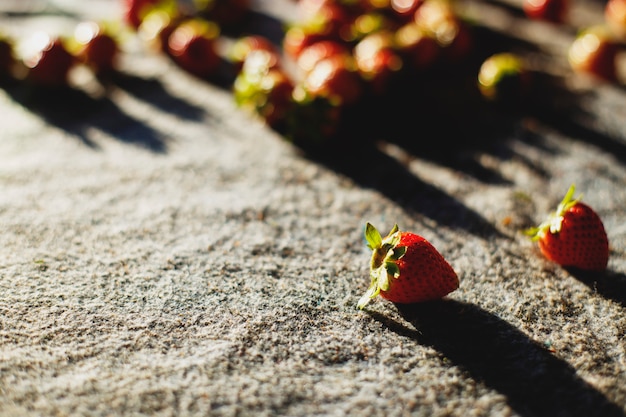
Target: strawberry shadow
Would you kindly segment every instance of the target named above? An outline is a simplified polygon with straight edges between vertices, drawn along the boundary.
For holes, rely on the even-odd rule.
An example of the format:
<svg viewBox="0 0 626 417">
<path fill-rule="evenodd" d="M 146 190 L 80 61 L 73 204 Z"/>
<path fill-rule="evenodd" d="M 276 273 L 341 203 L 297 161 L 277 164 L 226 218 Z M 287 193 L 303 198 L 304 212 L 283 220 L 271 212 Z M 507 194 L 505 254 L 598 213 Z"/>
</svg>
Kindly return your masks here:
<svg viewBox="0 0 626 417">
<path fill-rule="evenodd" d="M 249 10 L 244 19 L 237 25 L 233 27 L 224 27 L 224 34 L 234 38 L 247 35 L 261 35 L 267 38 L 274 44 L 278 46 L 282 45 L 285 32 L 285 26 L 289 23 L 279 19 L 275 16 L 260 10 Z"/>
<path fill-rule="evenodd" d="M 572 268 L 566 268 L 568 273 L 597 293 L 606 299 L 611 300 L 619 304 L 623 307 L 626 307 L 626 274 L 610 271 L 593 272 Z"/>
<path fill-rule="evenodd" d="M 576 369 L 550 352 L 504 320 L 474 305 L 448 299 L 433 302 L 411 305 L 396 305 L 403 318 L 414 325 L 414 330 L 375 312 L 367 311 L 371 316 L 393 331 L 435 349 L 458 366 L 467 371 L 472 378 L 485 384 L 505 396 L 509 405 L 520 415 L 527 417 L 580 416 L 625 417 L 626 413 L 592 386 L 576 375 Z"/>
<path fill-rule="evenodd" d="M 167 149 L 167 139 L 160 133 L 122 111 L 115 102 L 106 96 L 100 97 L 94 97 L 79 89 L 67 86 L 46 88 L 27 85 L 20 83 L 9 83 L 2 86 L 5 92 L 15 101 L 50 125 L 67 132 L 81 140 L 84 145 L 94 149 L 99 149 L 99 145 L 93 140 L 91 132 L 94 128 L 109 134 L 118 140 L 144 148 L 156 153 L 164 153 Z"/>
<path fill-rule="evenodd" d="M 375 189 L 387 198 L 393 201 L 406 212 L 408 216 L 414 217 L 424 216 L 454 229 L 459 229 L 484 238 L 496 236 L 506 238 L 494 225 L 479 213 L 468 207 L 458 199 L 433 185 L 421 179 L 413 173 L 402 163 L 382 150 L 374 142 L 362 142 L 357 146 L 352 146 L 344 142 L 333 147 L 332 151 L 315 149 L 309 149 L 306 155 L 308 159 L 313 161 L 349 178 L 363 188 Z"/>
<path fill-rule="evenodd" d="M 479 90 L 476 77 L 483 60 L 494 53 L 514 50 L 537 51 L 537 45 L 478 26 L 473 28 L 478 48 L 465 62 L 437 66 L 431 70 L 398 72 L 390 80 L 383 94 L 367 94 L 356 104 L 344 110 L 338 133 L 329 140 L 334 146 L 339 142 L 348 142 L 344 147 L 354 149 L 370 145 L 387 145 L 401 151 L 402 157 L 407 161 L 417 158 L 426 160 L 462 173 L 486 184 L 512 185 L 511 180 L 503 175 L 498 169 L 480 162 L 483 155 L 490 155 L 502 161 L 514 159 L 524 164 L 539 176 L 546 178 L 550 175 L 533 161 L 528 161 L 511 146 L 511 141 L 537 140 L 523 125 L 527 109 L 535 104 L 528 99 L 514 100 L 515 96 L 498 102 L 491 102 L 484 97 Z M 344 164 L 364 163 L 353 158 L 344 158 Z M 321 149 L 329 153 L 328 145 Z"/>
<path fill-rule="evenodd" d="M 549 126 L 571 140 L 584 142 L 608 153 L 621 162 L 626 164 L 626 129 L 621 116 L 613 110 L 623 108 L 623 102 L 619 102 L 609 94 L 604 94 L 593 91 L 574 93 L 556 89 L 559 87 L 553 87 L 550 94 L 545 95 L 553 98 L 552 104 L 545 99 L 541 106 L 536 106 L 531 114 L 533 118 L 544 125 Z M 626 99 L 626 94 L 619 93 L 622 99 Z M 598 111 L 587 109 L 593 105 Z M 554 103 L 554 97 L 560 97 L 559 101 Z"/>
<path fill-rule="evenodd" d="M 201 121 L 204 115 L 204 111 L 201 107 L 193 105 L 189 101 L 178 98 L 165 88 L 161 82 L 154 78 L 147 78 L 141 77 L 127 73 L 115 72 L 105 79 L 101 80 L 105 88 L 118 88 L 132 95 L 136 98 L 147 103 L 161 110 L 184 120 Z M 175 83 L 170 89 L 175 90 Z"/>
</svg>

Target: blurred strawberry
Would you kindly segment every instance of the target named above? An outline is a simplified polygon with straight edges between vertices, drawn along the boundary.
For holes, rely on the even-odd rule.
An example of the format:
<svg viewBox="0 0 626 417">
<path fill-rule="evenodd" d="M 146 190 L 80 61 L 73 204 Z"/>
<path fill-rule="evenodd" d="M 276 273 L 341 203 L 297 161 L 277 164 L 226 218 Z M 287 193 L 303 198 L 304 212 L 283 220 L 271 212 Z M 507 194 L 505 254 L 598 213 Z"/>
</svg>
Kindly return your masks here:
<svg viewBox="0 0 626 417">
<path fill-rule="evenodd" d="M 140 26 L 146 14 L 162 0 L 122 0 L 122 11 L 123 21 L 127 23 L 131 28 L 136 29 Z M 171 0 L 175 2 L 177 0 Z"/>
<path fill-rule="evenodd" d="M 397 29 L 394 35 L 394 41 L 395 47 L 408 65 L 416 69 L 421 70 L 432 67 L 436 62 L 439 56 L 440 48 L 432 33 L 428 32 L 419 26 L 416 22 L 412 21 Z"/>
<path fill-rule="evenodd" d="M 293 25 L 287 27 L 284 34 L 282 44 L 283 50 L 287 56 L 296 61 L 302 50 L 315 43 L 326 39 L 322 33 L 318 33 L 300 25 Z"/>
<path fill-rule="evenodd" d="M 393 34 L 387 31 L 380 31 L 368 35 L 359 41 L 354 48 L 353 55 L 359 72 L 368 85 L 375 94 L 380 94 L 385 93 L 389 82 L 403 66 L 403 61 L 393 48 Z"/>
<path fill-rule="evenodd" d="M 282 68 L 273 64 L 271 53 L 262 49 L 258 49 L 250 52 L 245 59 L 241 70 L 238 74 L 233 85 L 233 92 L 235 101 L 238 106 L 246 109 L 257 115 L 273 128 L 278 128 L 283 125 L 293 104 L 292 94 L 294 87 L 293 83 L 287 74 Z"/>
<path fill-rule="evenodd" d="M 504 103 L 515 104 L 519 102 L 521 98 L 526 96 L 530 87 L 530 74 L 526 68 L 521 58 L 513 53 L 497 53 L 487 58 L 482 64 L 479 70 L 478 79 L 478 86 L 481 93 L 487 100 Z"/>
<path fill-rule="evenodd" d="M 327 40 L 338 42 L 348 42 L 353 36 L 351 33 L 355 16 L 348 12 L 346 7 L 339 3 L 326 1 L 306 9 L 308 13 L 298 22 L 287 27 L 284 34 L 283 43 L 283 48 L 286 54 L 293 59 L 297 59 L 302 50 L 311 45 L 320 41 Z"/>
<path fill-rule="evenodd" d="M 104 75 L 115 71 L 118 61 L 120 50 L 117 40 L 111 32 L 107 31 L 105 25 L 91 21 L 86 21 L 78 24 L 74 33 L 74 38 L 79 46 L 76 54 L 79 60 L 91 68 L 96 75 Z"/>
<path fill-rule="evenodd" d="M 397 24 L 384 13 L 372 12 L 364 13 L 355 18 L 346 35 L 344 35 L 344 39 L 352 43 L 356 43 L 365 37 L 371 34 L 385 30 L 393 30 L 396 28 Z"/>
<path fill-rule="evenodd" d="M 416 10 L 414 17 L 415 22 L 424 30 L 436 39 L 441 48 L 442 56 L 447 60 L 453 62 L 459 62 L 469 56 L 473 47 L 473 41 L 471 32 L 467 24 L 461 20 L 451 0 L 425 0 L 423 4 Z"/>
<path fill-rule="evenodd" d="M 617 74 L 616 59 L 619 47 L 612 35 L 605 27 L 597 26 L 585 29 L 578 34 L 568 50 L 568 59 L 571 66 L 576 72 L 590 75 L 596 78 L 611 82 L 617 81 Z"/>
<path fill-rule="evenodd" d="M 331 103 L 327 97 L 310 95 L 301 85 L 297 85 L 294 89 L 293 95 L 294 103 L 286 117 L 283 132 L 284 136 L 296 145 L 308 151 L 315 150 L 324 152 L 329 149 L 325 146 L 330 141 L 336 139 L 341 124 L 344 108 L 333 103 Z"/>
<path fill-rule="evenodd" d="M 414 15 L 417 10 L 422 4 L 424 0 L 390 0 L 390 7 L 399 17 L 401 21 L 408 21 L 412 20 Z"/>
<path fill-rule="evenodd" d="M 296 63 L 299 69 L 307 73 L 311 71 L 319 61 L 333 56 L 339 54 L 347 54 L 350 52 L 348 46 L 340 41 L 332 40 L 321 40 L 323 41 L 316 42 L 304 48 L 298 56 Z"/>
<path fill-rule="evenodd" d="M 555 23 L 561 23 L 566 20 L 570 7 L 570 0 L 523 0 L 522 4 L 522 8 L 526 16 L 531 19 L 538 20 L 542 20 Z"/>
<path fill-rule="evenodd" d="M 168 41 L 169 37 L 179 24 L 186 18 L 184 14 L 172 3 L 161 4 L 157 7 L 153 7 L 144 17 L 138 28 L 138 32 L 141 39 L 151 48 L 157 52 L 161 52 L 169 54 L 168 45 Z"/>
<path fill-rule="evenodd" d="M 626 0 L 608 0 L 605 5 L 604 12 L 604 18 L 606 23 L 613 32 L 620 40 L 625 41 L 626 39 Z"/>
<path fill-rule="evenodd" d="M 341 106 L 354 104 L 361 96 L 363 91 L 363 87 L 361 79 L 354 65 L 352 57 L 344 54 L 339 54 L 324 59 L 316 63 L 312 70 L 305 75 L 303 82 L 303 87 L 309 95 L 327 98 L 334 105 Z"/>
<path fill-rule="evenodd" d="M 356 16 L 354 16 L 348 12 L 348 9 L 339 4 L 334 4 L 327 2 L 311 17 L 310 24 L 314 25 L 322 29 L 324 36 L 325 36 L 331 39 L 348 39 L 350 28 Z"/>
<path fill-rule="evenodd" d="M 281 60 L 280 52 L 276 46 L 266 37 L 262 35 L 247 35 L 236 39 L 229 49 L 228 56 L 229 60 L 234 64 L 236 71 L 240 71 L 242 68 L 247 57 L 251 52 L 261 50 L 267 52 L 270 60 L 267 64 L 271 67 L 279 65 Z"/>
<path fill-rule="evenodd" d="M 65 42 L 61 37 L 56 36 L 52 36 L 44 32 L 36 32 L 31 38 L 27 46 L 29 50 L 28 54 L 22 60 L 26 70 L 25 76 L 26 80 L 35 84 L 43 86 L 56 87 L 67 85 L 69 72 L 75 63 L 75 57 L 66 49 Z"/>
<path fill-rule="evenodd" d="M 192 74 L 202 78 L 212 76 L 217 72 L 220 62 L 220 57 L 217 52 L 216 47 L 216 41 L 220 32 L 219 27 L 213 22 L 199 18 L 189 18 L 178 25 L 172 32 L 168 39 L 168 51 L 174 62 L 182 68 Z"/>
</svg>

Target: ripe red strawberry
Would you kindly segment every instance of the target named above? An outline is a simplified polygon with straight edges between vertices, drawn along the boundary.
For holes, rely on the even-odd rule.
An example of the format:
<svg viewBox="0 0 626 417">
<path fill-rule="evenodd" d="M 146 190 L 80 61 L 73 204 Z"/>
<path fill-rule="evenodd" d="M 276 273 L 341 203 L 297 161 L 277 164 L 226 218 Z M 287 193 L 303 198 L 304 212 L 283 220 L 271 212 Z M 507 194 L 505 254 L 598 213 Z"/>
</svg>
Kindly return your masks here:
<svg viewBox="0 0 626 417">
<path fill-rule="evenodd" d="M 316 63 L 312 69 L 304 75 L 303 86 L 307 93 L 314 96 L 327 98 L 332 103 L 337 106 L 352 105 L 361 97 L 363 88 L 362 80 L 358 73 L 354 68 L 352 56 L 345 54 L 335 54 Z"/>
<path fill-rule="evenodd" d="M 605 23 L 610 27 L 614 34 L 622 41 L 626 41 L 626 0 L 608 0 L 605 5 L 604 12 Z"/>
<path fill-rule="evenodd" d="M 522 0 L 522 7 L 525 14 L 528 18 L 536 20 L 543 20 L 555 23 L 562 23 L 566 21 L 571 6 L 569 0 Z"/>
<path fill-rule="evenodd" d="M 545 257 L 564 267 L 572 267 L 584 270 L 599 271 L 606 269 L 609 255 L 609 248 L 607 235 L 600 217 L 591 207 L 581 202 L 580 197 L 576 199 L 572 198 L 575 191 L 574 185 L 572 185 L 554 213 L 543 223 L 535 228 L 528 229 L 526 232 L 533 240 L 538 242 L 539 249 Z"/>
<path fill-rule="evenodd" d="M 579 73 L 591 75 L 593 77 L 610 82 L 618 81 L 616 58 L 620 50 L 619 43 L 614 37 L 612 33 L 603 26 L 594 26 L 585 29 L 580 32 L 570 46 L 568 52 L 568 59 L 573 70 Z"/>
<path fill-rule="evenodd" d="M 530 84 L 530 74 L 520 56 L 509 52 L 502 52 L 491 55 L 484 60 L 479 70 L 478 79 L 478 85 L 480 93 L 488 100 L 503 103 L 516 103 L 527 94 Z"/>
<path fill-rule="evenodd" d="M 470 55 L 474 47 L 474 43 L 473 34 L 468 23 L 462 19 L 455 7 L 454 2 L 447 0 L 425 0 L 422 4 L 416 11 L 414 15 L 414 21 L 424 30 L 434 36 L 441 48 L 441 56 L 448 62 L 457 63 L 461 62 Z"/>
<path fill-rule="evenodd" d="M 159 5 L 151 7 L 142 19 L 137 31 L 140 38 L 152 51 L 168 55 L 170 52 L 168 48 L 168 40 L 170 36 L 179 25 L 189 18 L 180 8 L 176 7 L 177 3 L 172 4 L 168 3 L 160 3 Z"/>
<path fill-rule="evenodd" d="M 65 39 L 58 36 L 52 36 L 44 32 L 36 32 L 33 36 L 31 40 L 32 53 L 22 58 L 26 69 L 26 80 L 40 86 L 59 87 L 67 85 L 69 73 L 75 63 L 75 58 L 67 49 L 65 45 Z"/>
<path fill-rule="evenodd" d="M 106 75 L 116 70 L 120 49 L 117 39 L 113 34 L 104 24 L 92 21 L 85 21 L 76 26 L 75 33 L 75 40 L 79 43 L 79 48 L 76 52 L 77 57 L 84 63 L 92 69 L 96 75 Z"/>
<path fill-rule="evenodd" d="M 271 63 L 268 63 L 271 67 L 279 65 L 281 58 L 279 50 L 270 40 L 270 39 L 262 35 L 255 34 L 253 35 L 247 35 L 236 39 L 228 51 L 228 58 L 234 66 L 237 72 L 241 71 L 244 64 L 248 56 L 251 52 L 261 50 L 267 53 L 267 57 L 271 59 Z"/>
<path fill-rule="evenodd" d="M 220 27 L 214 22 L 206 20 L 202 18 L 189 18 L 177 26 L 172 32 L 168 39 L 168 55 L 172 57 L 173 61 L 183 69 L 194 75 L 201 77 L 209 77 L 215 74 L 219 68 L 220 58 L 216 46 L 217 39 L 220 33 Z"/>
<path fill-rule="evenodd" d="M 438 251 L 423 237 L 413 233 L 400 231 L 396 224 L 385 238 L 381 238 L 380 232 L 368 222 L 365 231 L 365 237 L 368 243 L 368 247 L 373 251 L 371 259 L 370 270 L 371 283 L 369 288 L 358 302 L 358 306 L 361 310 L 370 300 L 378 295 L 392 302 L 406 304 L 440 299 L 459 287 L 459 278 L 451 266 Z"/>
<path fill-rule="evenodd" d="M 403 65 L 402 58 L 398 55 L 394 49 L 393 40 L 393 34 L 389 31 L 380 30 L 374 33 L 369 34 L 362 38 L 355 46 L 353 50 L 353 54 L 359 73 L 377 95 L 385 93 L 390 82 L 401 69 Z"/>
<path fill-rule="evenodd" d="M 284 122 L 287 114 L 293 105 L 292 94 L 294 87 L 293 83 L 285 71 L 272 63 L 271 53 L 263 50 L 257 50 L 249 53 L 245 60 L 242 70 L 238 73 L 233 85 L 233 90 L 235 101 L 238 106 L 249 110 L 263 119 L 272 127 L 276 127 Z"/>
<path fill-rule="evenodd" d="M 122 15 L 123 19 L 131 28 L 136 29 L 140 26 L 146 14 L 154 7 L 158 4 L 160 0 L 122 0 L 121 4 L 122 8 Z"/>
<path fill-rule="evenodd" d="M 395 46 L 404 60 L 414 68 L 418 70 L 426 69 L 432 67 L 438 58 L 440 52 L 440 48 L 434 33 L 427 31 L 416 22 L 412 21 L 398 28 L 394 34 L 394 40 Z"/>
<path fill-rule="evenodd" d="M 306 73 L 310 72 L 314 68 L 316 64 L 324 59 L 331 57 L 338 54 L 347 54 L 350 52 L 346 44 L 336 40 L 321 40 L 304 47 L 298 56 L 296 60 L 297 67 Z"/>
</svg>

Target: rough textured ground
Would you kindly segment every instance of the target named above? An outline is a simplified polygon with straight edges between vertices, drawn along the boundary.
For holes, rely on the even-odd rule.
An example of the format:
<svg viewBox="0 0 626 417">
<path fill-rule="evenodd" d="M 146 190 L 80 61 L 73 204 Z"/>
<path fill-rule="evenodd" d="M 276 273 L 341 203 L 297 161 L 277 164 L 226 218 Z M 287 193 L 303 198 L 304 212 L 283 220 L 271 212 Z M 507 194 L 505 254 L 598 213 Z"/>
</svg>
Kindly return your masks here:
<svg viewBox="0 0 626 417">
<path fill-rule="evenodd" d="M 626 96 L 621 89 L 593 84 L 574 118 L 512 118 L 487 143 L 442 154 L 423 152 L 402 142 L 352 152 L 340 158 L 313 158 L 301 153 L 275 133 L 235 108 L 228 90 L 189 77 L 159 57 L 131 49 L 122 79 L 105 94 L 70 93 L 64 97 L 46 97 L 12 88 L 0 92 L 0 416 L 106 415 L 195 416 L 319 416 L 626 416 L 626 151 Z M 367 287 L 369 255 L 361 234 L 366 220 L 386 231 L 395 223 L 426 236 L 445 256 L 460 276 L 461 286 L 443 302 L 402 308 L 378 299 L 361 312 L 355 304 Z M 546 262 L 519 229 L 539 223 L 561 198 L 572 182 L 602 217 L 612 246 L 608 272 L 583 277 Z M 116 2 L 49 1 L 63 13 L 20 13 L 19 7 L 37 2 L 7 2 L 2 24 L 20 34 L 36 27 L 62 27 L 88 15 L 116 15 Z M 573 33 L 557 31 L 553 42 L 570 39 Z M 482 132 L 459 129 L 471 139 Z"/>
</svg>

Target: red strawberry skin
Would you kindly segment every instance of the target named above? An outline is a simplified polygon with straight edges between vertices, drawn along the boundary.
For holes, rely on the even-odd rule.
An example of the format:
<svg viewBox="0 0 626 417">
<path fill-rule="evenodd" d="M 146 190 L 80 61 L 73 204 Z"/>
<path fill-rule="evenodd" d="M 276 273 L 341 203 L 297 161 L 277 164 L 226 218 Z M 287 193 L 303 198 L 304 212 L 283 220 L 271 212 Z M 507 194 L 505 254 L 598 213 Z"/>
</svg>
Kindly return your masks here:
<svg viewBox="0 0 626 417">
<path fill-rule="evenodd" d="M 435 300 L 442 298 L 459 287 L 459 280 L 457 274 L 451 266 L 429 241 L 421 236 L 410 232 L 400 231 L 396 223 L 386 237 L 382 237 L 378 231 L 371 223 L 367 223 L 365 229 L 365 237 L 368 246 L 372 251 L 370 263 L 370 285 L 367 291 L 360 299 L 357 305 L 358 309 L 363 309 L 369 301 L 379 295 L 383 298 L 398 304 L 409 304 Z"/>
<path fill-rule="evenodd" d="M 414 303 L 439 299 L 459 288 L 459 278 L 451 266 L 437 250 L 424 237 L 408 232 L 401 232 L 399 246 L 407 246 L 406 254 L 396 262 L 400 270 L 399 278 L 393 280 L 388 292 L 381 290 L 380 296 L 395 303 Z"/>
<path fill-rule="evenodd" d="M 548 230 L 538 239 L 538 245 L 542 254 L 551 260 L 565 267 L 571 267 L 593 271 L 601 271 L 606 268 L 609 256 L 609 246 L 606 231 L 598 214 L 589 206 L 581 202 L 577 202 L 562 214 L 561 231 L 554 233 Z"/>
</svg>

